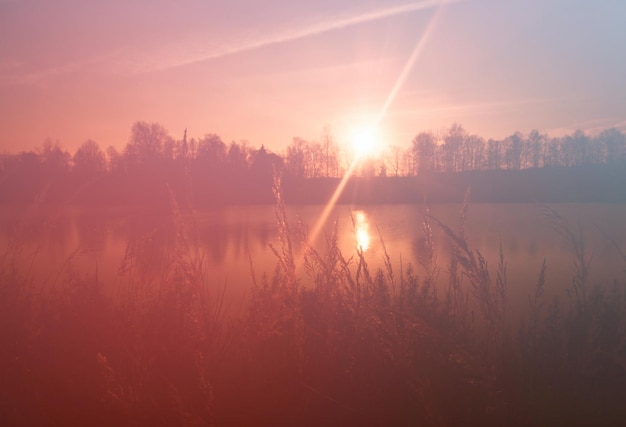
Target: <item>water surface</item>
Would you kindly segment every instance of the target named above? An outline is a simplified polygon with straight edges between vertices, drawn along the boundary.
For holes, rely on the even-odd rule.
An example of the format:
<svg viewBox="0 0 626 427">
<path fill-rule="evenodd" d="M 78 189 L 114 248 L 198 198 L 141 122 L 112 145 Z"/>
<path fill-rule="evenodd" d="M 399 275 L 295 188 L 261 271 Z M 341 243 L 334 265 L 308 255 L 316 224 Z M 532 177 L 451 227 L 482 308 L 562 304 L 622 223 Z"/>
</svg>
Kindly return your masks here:
<svg viewBox="0 0 626 427">
<path fill-rule="evenodd" d="M 235 299 L 245 298 L 252 284 L 253 273 L 258 280 L 264 274 L 271 276 L 277 262 L 270 245 L 280 249 L 279 232 L 273 206 L 245 206 L 178 214 L 132 209 L 95 210 L 70 208 L 53 211 L 26 211 L 18 209 L 4 209 L 0 215 L 0 248 L 34 278 L 51 283 L 62 279 L 68 270 L 97 275 L 106 286 L 112 286 L 121 274 L 120 266 L 130 249 L 135 256 L 135 266 L 148 274 L 162 268 L 175 248 L 180 248 L 182 241 L 203 258 L 208 283 L 227 287 L 227 292 Z M 540 206 L 528 204 L 475 204 L 469 206 L 463 229 L 470 246 L 485 255 L 494 277 L 501 245 L 506 259 L 510 302 L 521 311 L 537 280 L 543 259 L 547 261 L 547 293 L 560 296 L 571 283 L 574 269 L 569 243 L 552 229 Z M 421 272 L 419 261 L 424 241 L 423 222 L 425 207 L 417 205 L 391 205 L 357 206 L 339 205 L 332 211 L 313 246 L 323 253 L 326 239 L 336 227 L 339 247 L 347 260 L 354 256 L 357 247 L 361 247 L 371 268 L 382 267 L 385 250 L 390 256 L 396 278 L 411 262 L 419 276 Z M 616 247 L 626 248 L 626 204 L 560 204 L 552 207 L 566 219 L 572 229 L 582 231 L 588 253 L 592 258 L 591 283 L 611 282 L 614 278 L 623 279 L 626 263 Z M 297 260 L 301 260 L 299 248 L 302 234 L 297 232 L 299 222 L 305 231 L 314 228 L 324 206 L 298 206 L 286 208 Z M 447 281 L 447 265 L 450 255 L 450 243 L 436 224 L 432 223 L 442 286 Z M 459 228 L 460 204 L 433 205 L 428 212 L 457 232 Z M 299 265 L 298 271 L 304 286 L 308 282 L 304 269 Z"/>
</svg>

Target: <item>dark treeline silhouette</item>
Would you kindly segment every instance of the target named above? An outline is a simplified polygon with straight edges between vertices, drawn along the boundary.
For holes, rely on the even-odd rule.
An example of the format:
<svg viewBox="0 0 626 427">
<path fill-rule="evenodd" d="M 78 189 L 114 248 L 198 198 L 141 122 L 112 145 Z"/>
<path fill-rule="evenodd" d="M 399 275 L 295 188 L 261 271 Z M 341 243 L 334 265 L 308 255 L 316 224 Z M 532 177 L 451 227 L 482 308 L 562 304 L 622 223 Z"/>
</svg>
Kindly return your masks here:
<svg viewBox="0 0 626 427">
<path fill-rule="evenodd" d="M 49 139 L 38 150 L 0 155 L 0 203 L 58 202 L 117 205 L 147 204 L 153 206 L 167 206 L 173 195 L 181 206 L 201 206 L 273 202 L 272 188 L 274 177 L 281 176 L 286 200 L 293 203 L 325 203 L 350 165 L 350 155 L 340 150 L 327 128 L 319 142 L 295 138 L 281 156 L 263 147 L 253 148 L 244 142 L 227 144 L 214 134 L 188 139 L 186 131 L 181 139 L 175 139 L 159 123 L 136 122 L 132 127 L 129 140 L 122 152 L 111 146 L 105 152 L 94 140 L 85 141 L 73 155 Z M 423 201 L 461 201 L 468 186 L 472 188 L 474 201 L 626 201 L 626 135 L 616 129 L 607 129 L 593 138 L 581 131 L 562 137 L 554 138 L 535 130 L 526 135 L 518 132 L 499 141 L 469 134 L 461 125 L 455 124 L 441 133 L 423 132 L 417 134 L 408 148 L 391 147 L 386 155 L 362 161 L 341 197 L 339 202 L 384 203 Z"/>
<path fill-rule="evenodd" d="M 502 140 L 485 140 L 478 136 L 468 134 L 459 124 L 454 124 L 446 132 L 439 136 L 429 132 L 422 132 L 415 137 L 412 143 L 412 162 L 407 167 L 407 174 L 417 174 L 421 172 L 453 172 L 483 170 L 511 170 L 534 169 L 549 167 L 563 167 L 623 163 L 626 159 L 626 136 L 615 128 L 605 130 L 595 137 L 591 137 L 579 130 L 570 135 L 559 138 L 552 138 L 533 129 L 527 136 L 517 132 Z"/>
</svg>

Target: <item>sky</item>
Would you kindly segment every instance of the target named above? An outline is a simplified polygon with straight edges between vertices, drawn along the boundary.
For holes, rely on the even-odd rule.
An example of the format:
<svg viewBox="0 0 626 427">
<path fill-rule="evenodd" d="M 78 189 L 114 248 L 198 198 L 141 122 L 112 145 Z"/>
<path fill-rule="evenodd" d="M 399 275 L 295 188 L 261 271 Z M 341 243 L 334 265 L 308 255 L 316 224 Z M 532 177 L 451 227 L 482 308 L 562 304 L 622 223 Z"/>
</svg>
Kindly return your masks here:
<svg viewBox="0 0 626 427">
<path fill-rule="evenodd" d="M 430 1 L 323 0 L 309 1 L 283 0 L 119 0 L 97 1 L 71 0 L 0 0 L 0 151 L 14 152 L 36 148 L 49 137 L 71 151 L 90 138 L 101 146 L 122 148 L 128 141 L 132 124 L 138 120 L 161 123 L 174 138 L 181 139 L 186 128 L 191 138 L 215 132 L 225 141 L 244 141 L 281 153 L 294 137 L 319 141 L 327 128 L 339 145 L 346 143 L 353 131 L 364 126 L 376 126 L 381 143 L 406 147 L 420 130 L 440 131 L 458 122 L 469 132 L 488 138 L 503 138 L 517 131 L 526 133 L 534 129 L 556 136 L 580 129 L 592 134 L 613 126 L 626 131 L 626 2 L 620 0 L 466 0 Z"/>
</svg>

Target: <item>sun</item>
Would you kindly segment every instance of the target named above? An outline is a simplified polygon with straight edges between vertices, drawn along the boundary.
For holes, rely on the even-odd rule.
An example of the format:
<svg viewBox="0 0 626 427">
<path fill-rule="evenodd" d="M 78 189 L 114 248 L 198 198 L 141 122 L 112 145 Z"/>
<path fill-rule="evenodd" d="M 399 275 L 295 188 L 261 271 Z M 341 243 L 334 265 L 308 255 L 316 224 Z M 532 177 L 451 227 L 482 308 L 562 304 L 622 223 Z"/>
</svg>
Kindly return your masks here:
<svg viewBox="0 0 626 427">
<path fill-rule="evenodd" d="M 351 139 L 352 148 L 357 158 L 371 157 L 376 155 L 380 150 L 380 142 L 377 129 L 373 126 L 361 126 L 353 129 Z"/>
</svg>

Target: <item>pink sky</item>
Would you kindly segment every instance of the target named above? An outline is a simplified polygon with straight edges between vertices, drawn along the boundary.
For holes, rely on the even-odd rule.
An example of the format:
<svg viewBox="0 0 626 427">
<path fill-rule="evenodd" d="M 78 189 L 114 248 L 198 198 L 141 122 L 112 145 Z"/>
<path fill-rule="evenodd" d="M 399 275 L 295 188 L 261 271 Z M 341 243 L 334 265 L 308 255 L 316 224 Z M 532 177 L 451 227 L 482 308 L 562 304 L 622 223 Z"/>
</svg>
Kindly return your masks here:
<svg viewBox="0 0 626 427">
<path fill-rule="evenodd" d="M 353 127 L 368 124 L 380 117 L 380 134 L 387 144 L 406 146 L 420 130 L 439 130 L 459 121 L 469 132 L 500 139 L 516 131 L 527 132 L 535 128 L 555 135 L 580 129 L 591 131 L 616 126 L 626 130 L 626 55 L 625 4 L 621 1 L 537 1 L 533 0 L 395 1 L 328 0 L 313 2 L 239 0 L 227 2 L 191 0 L 185 1 L 112 0 L 108 2 L 0 0 L 0 149 L 10 151 L 32 149 L 49 137 L 71 150 L 90 137 L 104 148 L 111 145 L 121 148 L 127 141 L 132 123 L 139 120 L 160 122 L 175 138 L 181 138 L 186 127 L 191 138 L 217 132 L 225 141 L 244 140 L 280 151 L 296 136 L 317 140 L 328 125 L 339 143 L 344 143 Z"/>
</svg>

